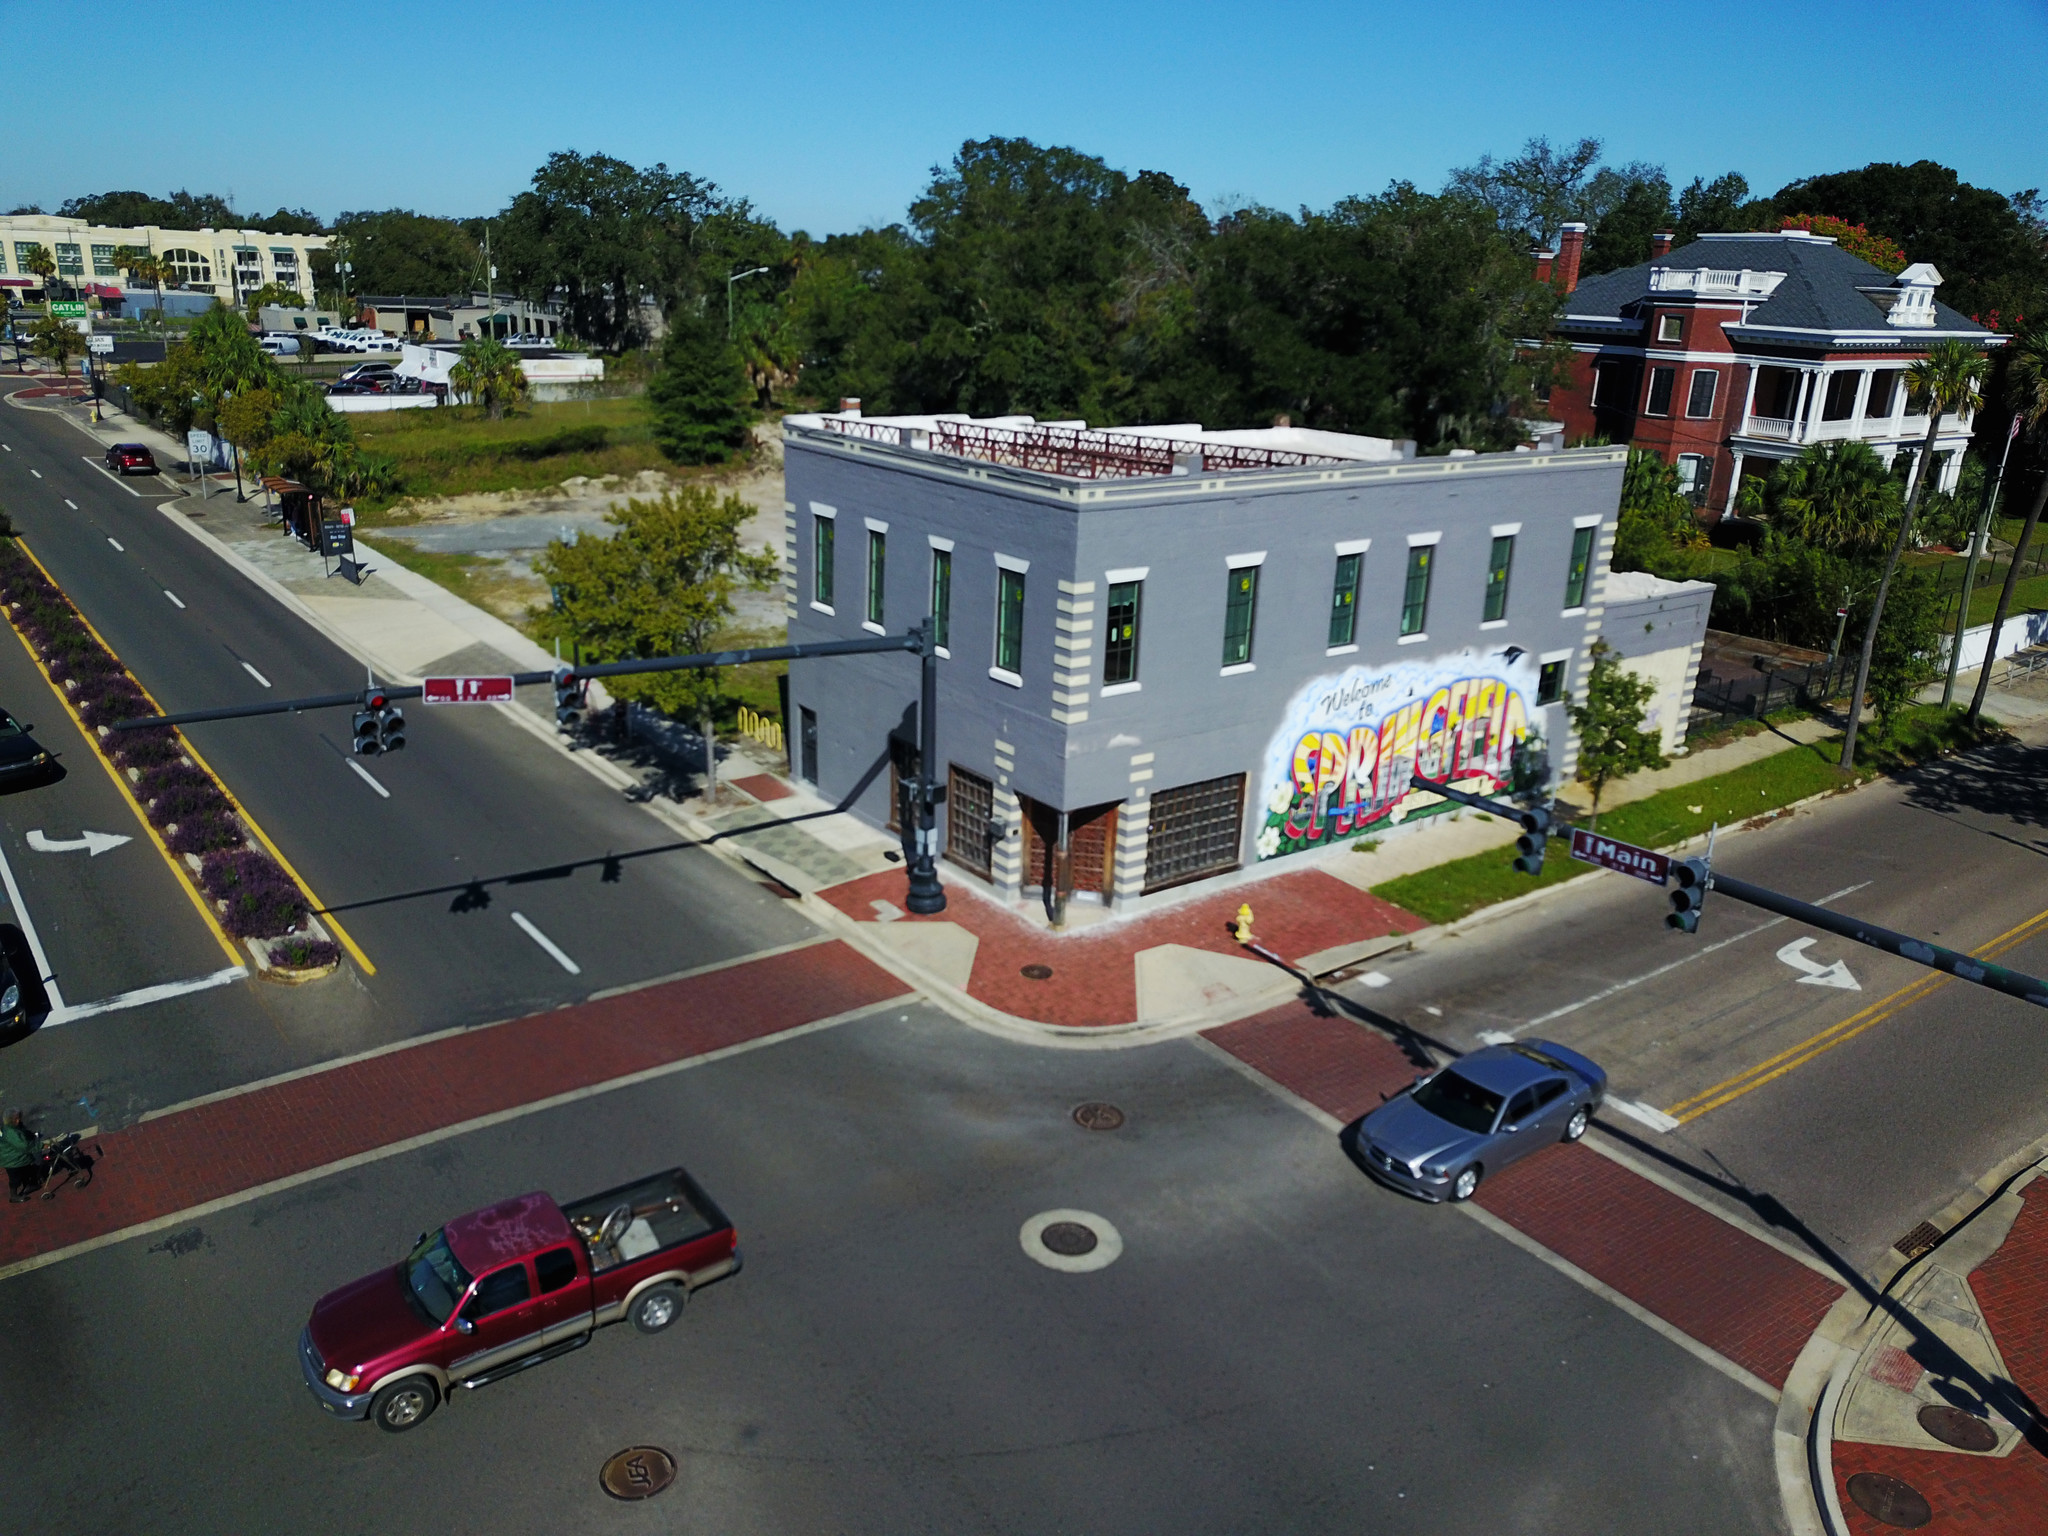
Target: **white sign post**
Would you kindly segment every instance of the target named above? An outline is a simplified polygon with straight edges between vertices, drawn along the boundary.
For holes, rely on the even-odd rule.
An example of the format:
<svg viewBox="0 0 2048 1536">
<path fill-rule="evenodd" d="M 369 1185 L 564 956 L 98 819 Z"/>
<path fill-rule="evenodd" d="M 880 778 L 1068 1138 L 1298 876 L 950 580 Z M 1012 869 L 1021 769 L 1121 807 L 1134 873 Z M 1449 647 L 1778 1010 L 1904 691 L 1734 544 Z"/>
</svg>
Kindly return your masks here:
<svg viewBox="0 0 2048 1536">
<path fill-rule="evenodd" d="M 207 473 L 210 469 L 213 456 L 213 439 L 210 433 L 198 430 L 188 430 L 186 437 L 188 460 L 195 474 L 199 477 L 203 501 L 207 498 Z"/>
</svg>

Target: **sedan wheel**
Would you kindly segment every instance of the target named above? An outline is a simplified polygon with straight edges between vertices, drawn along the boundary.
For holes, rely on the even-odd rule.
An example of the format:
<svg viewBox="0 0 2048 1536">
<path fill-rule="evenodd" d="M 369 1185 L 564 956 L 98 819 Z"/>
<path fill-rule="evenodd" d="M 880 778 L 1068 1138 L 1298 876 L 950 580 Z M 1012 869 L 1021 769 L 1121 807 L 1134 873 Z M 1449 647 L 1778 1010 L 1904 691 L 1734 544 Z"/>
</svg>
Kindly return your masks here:
<svg viewBox="0 0 2048 1536">
<path fill-rule="evenodd" d="M 1457 1176 L 1451 1188 L 1451 1198 L 1455 1201 L 1469 1200 L 1479 1186 L 1482 1175 L 1480 1167 L 1475 1164 L 1464 1169 Z"/>
<path fill-rule="evenodd" d="M 1563 1140 L 1567 1142 L 1576 1142 L 1584 1135 L 1589 1125 L 1591 1114 L 1591 1107 L 1583 1104 L 1573 1113 L 1564 1130 Z"/>
</svg>

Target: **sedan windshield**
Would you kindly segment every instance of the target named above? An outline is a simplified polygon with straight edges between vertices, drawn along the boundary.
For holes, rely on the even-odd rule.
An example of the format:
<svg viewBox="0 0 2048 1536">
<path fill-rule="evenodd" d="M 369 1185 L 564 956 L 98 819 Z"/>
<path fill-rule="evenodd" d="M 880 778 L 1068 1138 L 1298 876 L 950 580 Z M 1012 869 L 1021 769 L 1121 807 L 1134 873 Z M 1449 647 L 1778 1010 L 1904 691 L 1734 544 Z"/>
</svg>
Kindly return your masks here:
<svg viewBox="0 0 2048 1536">
<path fill-rule="evenodd" d="M 1452 1070 L 1446 1069 L 1413 1090 L 1414 1101 L 1429 1112 L 1463 1130 L 1484 1134 L 1491 1130 L 1502 1103 L 1502 1096 L 1473 1083 Z"/>
<path fill-rule="evenodd" d="M 448 1248 L 443 1232 L 438 1230 L 422 1240 L 406 1261 L 404 1268 L 409 1289 L 422 1308 L 436 1325 L 445 1324 L 471 1283 L 471 1278 Z"/>
</svg>

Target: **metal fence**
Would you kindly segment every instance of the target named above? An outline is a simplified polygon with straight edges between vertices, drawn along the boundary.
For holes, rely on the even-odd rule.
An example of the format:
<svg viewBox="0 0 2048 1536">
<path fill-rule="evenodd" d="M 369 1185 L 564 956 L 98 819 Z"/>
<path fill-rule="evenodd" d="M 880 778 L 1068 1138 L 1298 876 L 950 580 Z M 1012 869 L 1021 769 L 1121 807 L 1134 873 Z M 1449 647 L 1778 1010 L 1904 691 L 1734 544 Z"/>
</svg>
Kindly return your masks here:
<svg viewBox="0 0 2048 1536">
<path fill-rule="evenodd" d="M 1762 718 L 1785 708 L 1817 709 L 1846 694 L 1853 685 L 1857 656 L 1847 653 L 1817 662 L 1759 667 L 1750 673 L 1724 676 L 1703 668 L 1696 683 L 1687 733 L 1688 737 L 1722 726 L 1728 718 Z"/>
</svg>

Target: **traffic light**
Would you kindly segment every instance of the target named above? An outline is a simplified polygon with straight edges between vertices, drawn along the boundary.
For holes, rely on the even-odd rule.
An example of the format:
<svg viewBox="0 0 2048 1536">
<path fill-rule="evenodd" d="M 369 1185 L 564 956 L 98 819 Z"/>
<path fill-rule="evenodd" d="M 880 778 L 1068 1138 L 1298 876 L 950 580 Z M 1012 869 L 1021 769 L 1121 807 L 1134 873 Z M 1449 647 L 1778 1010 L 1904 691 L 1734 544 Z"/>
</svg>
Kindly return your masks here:
<svg viewBox="0 0 2048 1536">
<path fill-rule="evenodd" d="M 1690 933 L 1696 932 L 1710 883 L 1710 867 L 1705 859 L 1695 858 L 1672 862 L 1671 877 L 1675 887 L 1667 894 L 1672 910 L 1665 920 L 1668 927 Z"/>
<path fill-rule="evenodd" d="M 585 684 L 574 677 L 570 669 L 562 668 L 556 672 L 554 680 L 555 710 L 558 725 L 566 729 L 572 729 L 580 722 L 585 706 Z"/>
<path fill-rule="evenodd" d="M 380 722 L 380 712 L 388 707 L 388 698 L 381 690 L 371 689 L 364 693 L 361 708 L 353 715 L 353 752 L 358 755 L 377 755 L 384 750 Z"/>
<path fill-rule="evenodd" d="M 404 716 L 402 710 L 387 701 L 376 712 L 379 747 L 380 752 L 389 753 L 402 750 L 406 745 Z"/>
<path fill-rule="evenodd" d="M 1520 818 L 1523 831 L 1517 840 L 1518 855 L 1514 861 L 1514 869 L 1533 876 L 1539 875 L 1542 870 L 1551 820 L 1549 812 L 1541 807 L 1522 811 Z"/>
</svg>

